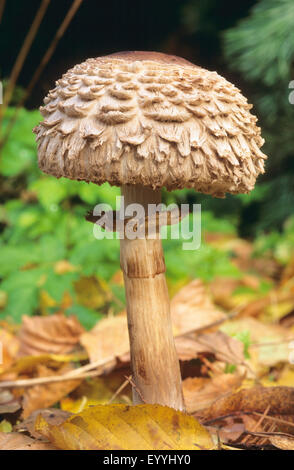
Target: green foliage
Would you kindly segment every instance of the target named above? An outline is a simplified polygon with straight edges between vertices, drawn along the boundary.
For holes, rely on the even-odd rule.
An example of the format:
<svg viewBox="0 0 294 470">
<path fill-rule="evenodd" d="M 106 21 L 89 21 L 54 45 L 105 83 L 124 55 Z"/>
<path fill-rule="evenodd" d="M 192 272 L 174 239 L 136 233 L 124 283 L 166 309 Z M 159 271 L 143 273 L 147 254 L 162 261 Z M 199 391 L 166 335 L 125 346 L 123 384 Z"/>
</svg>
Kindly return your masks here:
<svg viewBox="0 0 294 470">
<path fill-rule="evenodd" d="M 268 234 L 261 234 L 255 241 L 255 256 L 272 256 L 280 263 L 284 265 L 290 262 L 294 255 L 294 217 L 290 217 L 285 223 L 283 232 L 274 231 Z"/>
<path fill-rule="evenodd" d="M 10 137 L 3 150 L 0 163 L 0 173 L 6 177 L 14 177 L 26 171 L 32 173 L 32 176 L 38 173 L 37 167 L 34 137 L 32 134 L 32 129 L 38 122 L 41 118 L 39 111 L 28 111 L 21 109 L 18 114 L 18 118 L 10 134 Z M 11 117 L 15 114 L 15 108 L 9 108 L 6 113 L 2 128 L 2 132 L 4 136 Z"/>
<path fill-rule="evenodd" d="M 268 86 L 272 86 L 281 81 L 286 82 L 290 80 L 291 64 L 294 58 L 294 42 L 293 38 L 294 18 L 294 4 L 292 0 L 261 0 L 253 8 L 250 16 L 240 21 L 237 27 L 227 31 L 225 35 L 225 44 L 227 56 L 233 67 L 237 68 L 246 78 L 255 81 L 261 81 Z"/>
</svg>

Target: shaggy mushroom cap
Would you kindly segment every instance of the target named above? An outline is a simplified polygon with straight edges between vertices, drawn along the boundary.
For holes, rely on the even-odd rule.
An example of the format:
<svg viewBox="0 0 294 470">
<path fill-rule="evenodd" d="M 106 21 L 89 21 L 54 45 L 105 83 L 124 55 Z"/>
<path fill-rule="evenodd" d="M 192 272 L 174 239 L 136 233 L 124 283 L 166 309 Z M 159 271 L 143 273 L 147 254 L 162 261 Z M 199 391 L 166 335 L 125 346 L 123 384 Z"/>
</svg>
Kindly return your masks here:
<svg viewBox="0 0 294 470">
<path fill-rule="evenodd" d="M 256 124 L 257 118 L 250 113 L 251 106 L 236 87 L 215 72 L 208 71 L 178 57 L 152 52 L 125 52 L 88 60 L 72 68 L 56 82 L 56 87 L 50 91 L 41 110 L 44 120 L 34 130 L 37 136 L 39 165 L 42 171 L 56 176 L 101 184 L 107 181 L 112 185 L 135 184 L 155 189 L 165 187 L 169 190 L 193 187 L 197 191 L 222 198 L 227 193 L 246 193 L 253 189 L 257 176 L 264 171 L 264 161 L 267 157 L 259 150 L 264 141 Z"/>
</svg>

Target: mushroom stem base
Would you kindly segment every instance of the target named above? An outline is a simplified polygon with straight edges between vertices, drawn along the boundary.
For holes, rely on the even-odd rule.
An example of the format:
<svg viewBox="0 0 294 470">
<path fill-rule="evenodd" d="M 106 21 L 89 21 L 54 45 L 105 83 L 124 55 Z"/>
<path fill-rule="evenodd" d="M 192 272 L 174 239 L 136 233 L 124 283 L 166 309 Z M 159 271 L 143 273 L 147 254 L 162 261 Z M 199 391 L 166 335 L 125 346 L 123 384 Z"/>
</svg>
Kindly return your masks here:
<svg viewBox="0 0 294 470">
<path fill-rule="evenodd" d="M 173 336 L 170 312 L 170 305 L 165 275 L 165 262 L 159 232 L 157 232 L 156 237 L 131 240 L 125 237 L 121 242 L 121 265 L 124 275 L 130 344 L 132 370 L 134 386 L 133 397 L 134 404 L 144 403 L 159 404 L 181 410 L 185 410 L 182 390 L 180 369 Z M 148 189 L 136 186 L 123 186 L 122 191 L 125 208 L 130 204 L 137 203 L 141 204 L 147 213 L 148 204 L 159 204 L 161 200 L 161 191 Z"/>
</svg>

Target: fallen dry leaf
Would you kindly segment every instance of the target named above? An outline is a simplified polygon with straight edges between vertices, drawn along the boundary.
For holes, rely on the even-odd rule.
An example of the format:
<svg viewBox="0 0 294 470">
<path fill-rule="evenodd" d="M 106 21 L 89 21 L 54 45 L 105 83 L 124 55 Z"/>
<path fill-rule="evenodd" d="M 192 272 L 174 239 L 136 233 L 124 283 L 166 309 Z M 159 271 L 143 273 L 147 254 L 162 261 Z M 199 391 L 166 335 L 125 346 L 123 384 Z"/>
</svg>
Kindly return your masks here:
<svg viewBox="0 0 294 470">
<path fill-rule="evenodd" d="M 244 364 L 244 355 L 243 351 L 244 347 L 242 342 L 220 331 L 205 334 L 184 336 L 176 337 L 175 340 L 176 348 L 179 358 L 184 361 L 190 360 L 197 357 L 198 354 L 203 353 L 212 353 L 217 360 L 230 364 Z"/>
<path fill-rule="evenodd" d="M 215 303 L 217 305 L 225 309 L 230 310 L 235 307 L 235 303 L 233 299 L 233 294 L 236 289 L 240 286 L 240 280 L 233 278 L 228 278 L 216 277 L 209 285 L 210 292 Z"/>
<path fill-rule="evenodd" d="M 131 375 L 130 367 L 128 366 L 125 368 L 114 369 L 112 372 L 98 377 L 93 378 L 87 381 L 83 381 L 79 387 L 68 397 L 63 398 L 60 402 L 61 409 L 75 413 L 78 413 L 84 410 L 85 408 L 100 404 L 108 404 L 112 398 L 112 403 L 132 404 L 132 385 L 125 379 Z M 121 392 L 119 392 L 114 399 L 114 394 L 118 392 L 123 384 L 124 386 Z"/>
<path fill-rule="evenodd" d="M 260 293 L 258 291 L 260 284 L 260 280 L 257 276 L 245 274 L 240 279 L 225 277 L 215 277 L 208 287 L 214 303 L 219 306 L 227 310 L 239 309 L 243 305 L 255 300 L 256 296 L 260 297 Z M 237 289 L 246 287 L 250 289 L 247 293 L 240 296 L 237 293 Z"/>
<path fill-rule="evenodd" d="M 38 369 L 37 371 L 39 365 L 45 365 L 50 368 L 56 370 L 60 368 L 62 364 L 64 364 L 72 362 L 76 362 L 82 360 L 87 359 L 87 356 L 85 352 L 82 351 L 77 353 L 60 355 L 54 354 L 47 354 L 32 356 L 25 356 L 18 358 L 14 364 L 6 371 L 2 374 L 0 374 L 0 382 L 8 380 L 8 381 L 15 380 L 18 378 L 23 378 L 34 377 L 38 376 Z M 0 385 L 3 386 L 3 383 Z"/>
<path fill-rule="evenodd" d="M 294 414 L 294 387 L 267 387 L 258 386 L 241 390 L 228 396 L 221 398 L 215 402 L 209 407 L 201 412 L 201 414 L 206 421 L 222 416 L 238 412 L 253 412 L 264 413 L 269 405 L 270 407 L 268 415 L 290 416 Z"/>
<path fill-rule="evenodd" d="M 225 395 L 227 395 L 240 386 L 244 377 L 236 374 L 221 374 L 208 378 L 200 377 L 188 378 L 183 381 L 183 391 L 187 412 L 191 414 L 208 407 L 215 401 Z"/>
<path fill-rule="evenodd" d="M 294 306 L 294 295 L 292 291 L 283 287 L 278 289 L 273 289 L 266 295 L 248 302 L 245 302 L 240 309 L 239 315 L 242 317 L 265 317 L 274 318 L 278 319 L 290 312 Z"/>
<path fill-rule="evenodd" d="M 211 439 L 207 431 L 192 417 L 170 408 L 157 405 L 138 405 L 134 406 L 122 405 L 99 405 L 72 416 L 59 426 L 53 426 L 49 424 L 41 416 L 36 419 L 36 430 L 46 437 L 60 449 L 69 450 L 172 450 L 190 450 L 209 449 L 213 447 Z"/>
<path fill-rule="evenodd" d="M 21 407 L 19 400 L 16 399 L 9 390 L 5 389 L 4 390 L 0 390 L 0 414 L 13 413 L 14 413 L 20 409 Z"/>
<path fill-rule="evenodd" d="M 12 432 L 12 427 L 11 423 L 7 420 L 6 419 L 2 419 L 0 422 L 0 432 L 2 432 L 7 433 Z"/>
<path fill-rule="evenodd" d="M 289 356 L 291 351 L 289 347 L 290 341 L 294 339 L 294 333 L 279 325 L 265 324 L 254 318 L 243 318 L 230 321 L 220 327 L 220 329 L 230 335 L 239 334 L 242 332 L 248 332 L 250 341 L 249 350 L 251 358 L 249 361 L 255 371 L 263 370 L 264 366 L 273 366 L 278 363 L 289 362 Z"/>
<path fill-rule="evenodd" d="M 113 366 L 116 362 L 116 358 L 125 354 L 129 349 L 129 338 L 127 326 L 127 316 L 119 315 L 114 317 L 108 317 L 102 320 L 89 332 L 84 333 L 80 338 L 80 342 L 87 352 L 89 356 L 90 362 L 93 362 L 113 357 Z"/>
<path fill-rule="evenodd" d="M 50 408 L 48 409 L 39 409 L 33 412 L 30 416 L 20 423 L 15 426 L 13 430 L 22 433 L 29 433 L 33 437 L 38 439 L 42 437 L 40 433 L 35 430 L 35 426 L 36 418 L 40 415 L 45 418 L 48 423 L 52 425 L 58 425 L 65 421 L 72 413 L 55 408 Z"/>
<path fill-rule="evenodd" d="M 244 346 L 242 342 L 225 334 L 221 331 L 211 333 L 207 333 L 199 335 L 196 338 L 197 343 L 200 344 L 204 351 L 213 353 L 218 360 L 226 363 L 233 364 L 244 364 Z"/>
<path fill-rule="evenodd" d="M 222 429 L 218 429 L 218 436 L 221 442 L 224 443 L 232 443 L 236 441 L 241 437 L 245 430 L 244 424 L 240 423 L 226 424 L 226 420 L 224 420 L 224 423 L 221 428 Z"/>
<path fill-rule="evenodd" d="M 269 438 L 270 442 L 276 447 L 282 450 L 294 450 L 294 438 L 293 436 L 281 433 L 276 433 L 276 435 L 271 435 Z"/>
<path fill-rule="evenodd" d="M 0 355 L 1 353 L 0 370 L 0 374 L 6 370 L 11 366 L 15 359 L 18 353 L 20 345 L 19 341 L 13 334 L 8 331 L 4 329 L 0 328 L 0 340 L 1 350 Z"/>
<path fill-rule="evenodd" d="M 54 383 L 50 383 L 45 385 L 39 385 L 27 388 L 23 390 L 21 389 L 15 389 L 15 394 L 21 395 L 23 412 L 22 416 L 24 419 L 31 415 L 36 410 L 49 407 L 56 403 L 65 396 L 79 386 L 82 380 L 67 380 Z M 54 375 L 61 375 L 73 370 L 69 364 L 63 365 L 57 372 L 50 369 L 44 365 L 40 364 L 37 367 L 38 377 L 46 377 Z"/>
<path fill-rule="evenodd" d="M 75 316 L 66 317 L 66 316 L 60 314 L 56 314 L 44 317 L 38 316 L 31 317 L 23 316 L 22 326 L 19 332 L 18 337 L 21 345 L 19 354 L 20 356 L 35 355 L 39 355 L 48 353 L 59 354 L 64 354 L 71 351 L 79 341 L 79 339 L 84 330 Z"/>
<path fill-rule="evenodd" d="M 184 287 L 174 296 L 171 302 L 171 315 L 175 334 L 183 334 L 198 329 L 204 328 L 212 324 L 223 321 L 227 318 L 225 314 L 218 309 L 212 302 L 209 296 L 206 288 L 201 280 L 196 279 Z"/>
<path fill-rule="evenodd" d="M 6 433 L 0 432 L 0 447 L 2 451 L 5 450 L 59 450 L 55 446 L 49 443 L 33 439 L 20 433 Z"/>
<path fill-rule="evenodd" d="M 276 377 L 275 377 L 273 381 L 273 376 L 268 376 L 264 378 L 261 378 L 261 384 L 264 386 L 270 387 L 275 386 L 293 386 L 294 384 L 294 373 L 293 366 L 289 365 L 290 366 L 286 366 L 282 369 L 277 371 Z"/>
</svg>

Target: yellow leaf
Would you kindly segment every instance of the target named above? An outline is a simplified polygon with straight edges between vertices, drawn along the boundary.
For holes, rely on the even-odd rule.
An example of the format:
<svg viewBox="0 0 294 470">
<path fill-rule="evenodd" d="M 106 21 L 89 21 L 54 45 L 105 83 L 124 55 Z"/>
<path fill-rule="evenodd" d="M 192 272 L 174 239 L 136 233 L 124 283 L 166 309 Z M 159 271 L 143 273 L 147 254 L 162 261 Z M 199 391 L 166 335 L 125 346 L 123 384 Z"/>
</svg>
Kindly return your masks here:
<svg viewBox="0 0 294 470">
<path fill-rule="evenodd" d="M 73 413 L 79 413 L 84 410 L 87 405 L 88 407 L 88 400 L 86 396 L 84 396 L 80 398 L 75 400 L 75 399 L 68 397 L 66 397 L 60 400 L 60 404 L 61 410 Z"/>
<path fill-rule="evenodd" d="M 87 358 L 87 357 L 83 351 L 72 354 L 68 354 L 64 355 L 58 354 L 46 354 L 34 356 L 26 356 L 21 358 L 17 360 L 9 370 L 9 373 L 18 373 L 16 374 L 32 373 L 38 364 L 45 364 L 51 367 L 59 367 L 61 363 L 78 362 Z"/>
<path fill-rule="evenodd" d="M 82 382 L 80 386 L 76 389 L 70 397 L 63 398 L 60 402 L 60 406 L 62 410 L 74 413 L 79 413 L 85 409 L 97 405 L 106 405 L 111 398 L 113 404 L 117 403 L 124 404 L 131 404 L 131 386 L 126 380 L 126 373 L 130 372 L 124 368 L 119 370 L 116 370 L 109 374 L 98 377 Z M 117 393 L 118 389 L 123 385 L 125 386 L 120 393 Z"/>
<path fill-rule="evenodd" d="M 45 290 L 41 290 L 40 294 L 40 298 L 39 302 L 41 314 L 44 316 L 48 314 L 48 309 L 57 305 L 57 303 Z"/>
<path fill-rule="evenodd" d="M 61 260 L 57 262 L 56 262 L 54 266 L 54 272 L 60 275 L 65 274 L 70 272 L 74 272 L 78 270 L 78 268 L 70 263 L 66 260 Z"/>
<path fill-rule="evenodd" d="M 8 297 L 6 292 L 4 291 L 0 291 L 0 309 L 2 309 L 6 306 L 7 300 Z"/>
<path fill-rule="evenodd" d="M 294 382 L 294 370 L 286 367 L 281 373 L 277 380 L 271 380 L 267 377 L 261 379 L 261 383 L 262 385 L 267 387 L 280 386 L 289 386 L 289 387 L 293 386 Z"/>
<path fill-rule="evenodd" d="M 82 277 L 74 283 L 75 290 L 77 295 L 77 302 L 82 305 L 89 308 L 93 309 L 97 309 L 103 307 L 106 303 L 110 301 L 111 297 L 111 292 L 107 284 L 104 280 L 100 279 L 96 276 L 90 276 L 88 277 Z"/>
<path fill-rule="evenodd" d="M 12 430 L 12 426 L 10 422 L 4 419 L 4 420 L 1 421 L 0 426 L 0 432 L 6 433 L 10 433 Z"/>
<path fill-rule="evenodd" d="M 18 353 L 20 345 L 18 338 L 8 331 L 4 329 L 0 328 L 0 346 L 2 350 L 2 357 L 0 363 L 0 374 L 8 369 L 13 363 Z"/>
<path fill-rule="evenodd" d="M 203 426 L 194 418 L 185 414 L 170 408 L 158 405 L 139 405 L 133 406 L 117 405 L 98 405 L 70 417 L 63 423 L 57 426 L 51 425 L 40 415 L 36 421 L 36 430 L 46 437 L 59 448 L 65 450 L 193 450 L 212 449 L 213 445 L 209 434 Z"/>
</svg>

